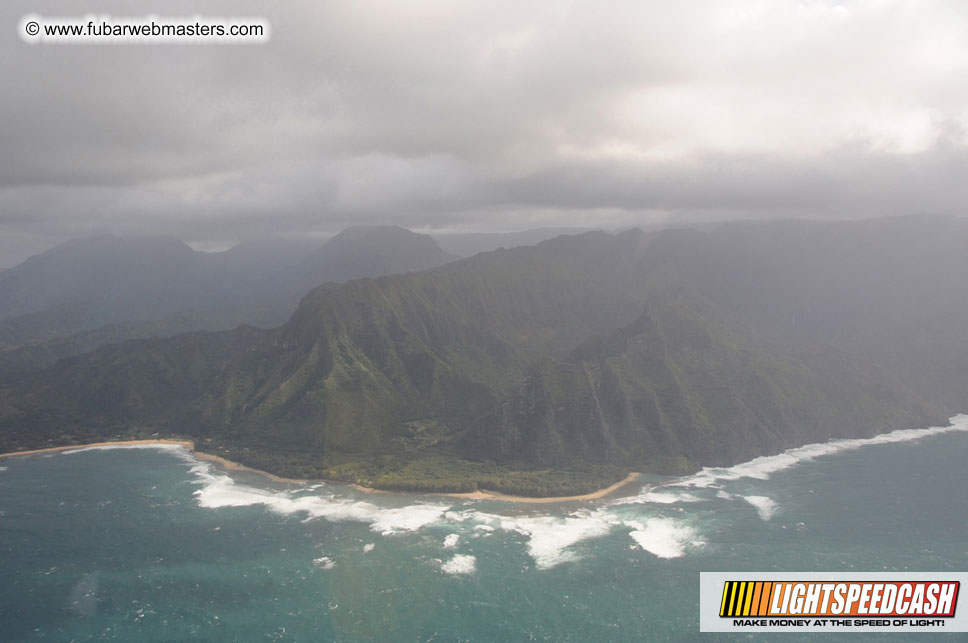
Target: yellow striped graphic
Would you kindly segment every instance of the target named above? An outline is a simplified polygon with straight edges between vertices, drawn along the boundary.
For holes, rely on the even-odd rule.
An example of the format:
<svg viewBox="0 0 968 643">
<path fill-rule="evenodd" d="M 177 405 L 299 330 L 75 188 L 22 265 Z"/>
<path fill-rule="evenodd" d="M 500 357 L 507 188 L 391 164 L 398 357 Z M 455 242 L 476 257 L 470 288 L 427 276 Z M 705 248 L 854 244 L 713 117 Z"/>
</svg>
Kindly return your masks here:
<svg viewBox="0 0 968 643">
<path fill-rule="evenodd" d="M 736 582 L 734 581 L 726 582 L 724 590 L 724 595 L 725 599 L 724 604 L 724 608 L 721 614 L 722 617 L 730 616 L 732 612 L 732 606 L 735 599 L 735 590 Z"/>
<path fill-rule="evenodd" d="M 758 610 L 760 601 L 760 595 L 762 586 L 762 582 L 754 582 L 754 590 L 752 596 L 751 607 L 751 611 L 748 611 L 748 615 L 756 616 L 758 614 Z"/>
<path fill-rule="evenodd" d="M 757 616 L 763 616 L 768 615 L 770 600 L 773 588 L 773 582 L 757 581 L 726 581 L 724 585 L 720 611 L 720 617 Z"/>
</svg>

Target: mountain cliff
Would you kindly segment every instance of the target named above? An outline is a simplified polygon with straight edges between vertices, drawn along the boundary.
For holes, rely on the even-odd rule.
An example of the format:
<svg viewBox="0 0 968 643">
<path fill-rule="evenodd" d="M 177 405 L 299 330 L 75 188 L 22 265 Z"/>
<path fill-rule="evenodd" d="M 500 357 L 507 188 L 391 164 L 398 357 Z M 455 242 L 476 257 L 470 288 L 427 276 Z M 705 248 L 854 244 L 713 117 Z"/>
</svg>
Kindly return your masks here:
<svg viewBox="0 0 968 643">
<path fill-rule="evenodd" d="M 272 331 L 249 328 L 122 343 L 62 362 L 0 391 L 0 435 L 5 449 L 123 435 L 184 434 L 249 464 L 289 475 L 336 477 L 390 488 L 467 489 L 477 486 L 529 493 L 576 491 L 622 476 L 628 469 L 678 473 L 706 465 L 725 465 L 802 443 L 943 421 L 968 394 L 968 360 L 962 352 L 936 362 L 938 340 L 964 346 L 968 317 L 965 283 L 945 271 L 961 271 L 964 260 L 935 256 L 968 239 L 963 220 L 840 224 L 736 225 L 710 231 L 591 233 L 547 241 L 536 246 L 491 252 L 423 272 L 324 285 L 307 294 L 288 323 Z M 905 291 L 863 289 L 886 273 L 904 281 Z M 787 322 L 789 311 L 807 311 L 811 324 Z M 888 368 L 902 355 L 910 366 L 897 372 Z"/>
<path fill-rule="evenodd" d="M 422 270 L 457 259 L 439 248 L 431 237 L 400 228 L 377 226 L 350 228 L 314 250 L 309 242 L 274 240 L 246 243 L 220 253 L 196 252 L 180 241 L 161 238 L 117 238 L 109 236 L 71 241 L 0 273 L 0 373 L 23 372 L 52 365 L 57 359 L 90 351 L 102 344 L 143 337 L 162 337 L 188 331 L 229 329 L 244 323 L 267 327 L 281 325 L 293 313 L 302 295 L 324 282 L 341 282 L 357 278 Z"/>
</svg>

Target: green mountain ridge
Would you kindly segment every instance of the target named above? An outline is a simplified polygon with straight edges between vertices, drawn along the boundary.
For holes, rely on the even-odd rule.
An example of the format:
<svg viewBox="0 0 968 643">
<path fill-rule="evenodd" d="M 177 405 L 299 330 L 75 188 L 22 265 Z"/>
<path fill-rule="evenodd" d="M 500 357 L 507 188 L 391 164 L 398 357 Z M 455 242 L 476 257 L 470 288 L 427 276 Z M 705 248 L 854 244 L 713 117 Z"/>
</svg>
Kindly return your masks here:
<svg viewBox="0 0 968 643">
<path fill-rule="evenodd" d="M 227 330 L 244 323 L 264 327 L 280 326 L 292 315 L 302 295 L 325 281 L 338 282 L 365 277 L 428 269 L 457 259 L 438 247 L 431 237 L 392 226 L 350 227 L 313 251 L 309 242 L 271 240 L 242 244 L 222 253 L 200 253 L 172 239 L 99 237 L 71 241 L 0 273 L 0 374 L 28 372 L 53 365 L 57 359 L 87 352 L 104 344 L 145 337 L 162 337 L 199 330 Z"/>
<path fill-rule="evenodd" d="M 126 342 L 67 360 L 0 391 L 0 437 L 6 450 L 124 436 L 181 435 L 244 463 L 284 475 L 335 478 L 398 490 L 468 490 L 480 487 L 539 496 L 583 492 L 623 477 L 629 469 L 679 474 L 705 465 L 727 465 L 804 443 L 942 422 L 955 410 L 968 376 L 944 383 L 953 393 L 935 394 L 936 383 L 951 372 L 924 367 L 919 378 L 880 372 L 885 360 L 880 342 L 838 345 L 855 331 L 827 334 L 831 342 L 750 322 L 745 311 L 751 306 L 786 308 L 802 295 L 775 284 L 796 275 L 795 252 L 767 252 L 750 273 L 750 244 L 796 245 L 804 235 L 803 225 L 767 229 L 754 225 L 710 231 L 591 233 L 546 241 L 536 246 L 494 251 L 427 271 L 323 286 L 307 294 L 288 323 L 272 330 L 247 329 Z M 874 296 L 865 298 L 869 319 L 880 319 L 888 337 L 903 337 L 907 321 Z M 763 298 L 729 277 L 763 272 Z M 944 224 L 918 227 L 923 236 L 951 236 Z M 914 255 L 891 259 L 914 267 L 926 258 Z M 841 263 L 842 276 L 850 282 L 851 262 Z M 964 330 L 951 329 L 951 341 L 961 341 Z M 869 222 L 878 231 L 894 222 Z M 745 297 L 740 306 L 725 288 Z"/>
</svg>

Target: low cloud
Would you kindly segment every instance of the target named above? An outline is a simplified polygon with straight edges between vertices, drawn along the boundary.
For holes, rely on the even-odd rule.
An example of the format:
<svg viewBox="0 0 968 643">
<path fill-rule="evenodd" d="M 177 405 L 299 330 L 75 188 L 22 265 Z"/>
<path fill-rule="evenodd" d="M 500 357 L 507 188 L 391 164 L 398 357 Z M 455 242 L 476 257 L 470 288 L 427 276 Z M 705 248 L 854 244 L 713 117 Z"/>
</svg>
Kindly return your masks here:
<svg viewBox="0 0 968 643">
<path fill-rule="evenodd" d="M 214 246 L 264 236 L 324 236 L 354 223 L 393 223 L 423 230 L 499 230 L 548 225 L 622 226 L 651 221 L 784 216 L 859 217 L 916 213 L 964 214 L 968 102 L 968 15 L 959 1 L 770 1 L 596 4 L 589 2 L 447 2 L 442 1 L 302 3 L 279 8 L 252 2 L 167 3 L 166 15 L 260 15 L 272 22 L 271 43 L 245 46 L 28 45 L 15 36 L 14 27 L 24 13 L 79 15 L 68 2 L 7 2 L 0 10 L 0 20 L 9 27 L 0 43 L 0 72 L 6 89 L 0 112 L 0 265 L 9 265 L 68 237 L 105 232 L 167 234 Z M 128 2 L 99 2 L 95 12 L 132 16 Z"/>
</svg>

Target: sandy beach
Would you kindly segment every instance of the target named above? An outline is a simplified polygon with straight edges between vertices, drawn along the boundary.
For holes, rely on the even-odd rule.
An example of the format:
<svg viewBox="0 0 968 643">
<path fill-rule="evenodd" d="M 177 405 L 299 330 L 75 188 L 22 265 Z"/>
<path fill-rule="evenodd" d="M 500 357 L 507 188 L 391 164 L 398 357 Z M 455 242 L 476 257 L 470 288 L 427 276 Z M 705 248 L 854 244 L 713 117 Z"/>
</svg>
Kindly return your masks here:
<svg viewBox="0 0 968 643">
<path fill-rule="evenodd" d="M 286 478 L 241 464 L 213 454 L 196 451 L 194 442 L 190 440 L 158 439 L 133 440 L 111 441 L 2 453 L 0 458 L 30 455 L 95 447 L 144 445 L 178 445 L 187 447 L 198 460 L 215 462 L 228 471 L 245 471 L 255 473 L 277 482 L 286 483 L 304 483 L 310 480 Z M 443 496 L 466 499 L 495 500 L 518 503 L 550 503 L 599 499 L 636 480 L 641 474 L 637 472 L 631 472 L 623 479 L 605 488 L 582 495 L 551 497 L 539 497 L 517 496 L 484 490 L 462 493 L 416 493 L 411 495 Z M 348 486 L 366 493 L 405 493 L 407 492 L 389 491 L 338 481 L 324 481 Z"/>
<path fill-rule="evenodd" d="M 498 500 L 519 503 L 548 503 L 599 499 L 624 486 L 638 479 L 641 474 L 637 472 L 631 472 L 623 479 L 605 488 L 585 494 L 572 496 L 548 497 L 536 497 L 518 496 L 483 490 L 465 493 L 452 493 L 438 494 L 451 497 L 472 499 L 493 500 Z"/>
<path fill-rule="evenodd" d="M 238 463 L 216 455 L 201 452 L 193 450 L 193 454 L 197 459 L 219 463 L 225 470 L 232 470 L 245 471 L 259 474 L 277 482 L 292 483 L 304 483 L 310 481 L 302 479 L 294 479 L 281 477 L 274 474 Z"/>
<path fill-rule="evenodd" d="M 157 439 L 129 440 L 100 442 L 38 449 L 4 453 L 0 453 L 0 458 L 39 454 L 44 453 L 96 447 L 117 446 L 149 445 L 153 444 L 178 445 L 186 447 L 190 450 L 194 451 L 194 442 L 189 440 Z"/>
<path fill-rule="evenodd" d="M 543 497 L 520 496 L 500 493 L 495 491 L 481 490 L 473 492 L 430 492 L 426 493 L 414 492 L 389 491 L 367 487 L 357 484 L 347 485 L 365 493 L 403 493 L 413 495 L 451 497 L 465 499 L 495 500 L 519 503 L 550 503 L 599 499 L 628 484 L 639 478 L 642 473 L 636 472 L 631 472 L 623 479 L 605 488 L 585 494 L 571 496 Z"/>
<path fill-rule="evenodd" d="M 302 483 L 307 480 L 284 478 L 271 473 L 249 467 L 216 455 L 206 453 L 195 450 L 195 445 L 193 441 L 189 440 L 161 439 L 146 439 L 142 440 L 125 440 L 101 442 L 10 452 L 0 454 L 0 458 L 12 457 L 97 447 L 148 445 L 177 445 L 186 447 L 196 459 L 215 462 L 221 465 L 224 469 L 246 471 L 256 473 L 278 482 Z"/>
</svg>

